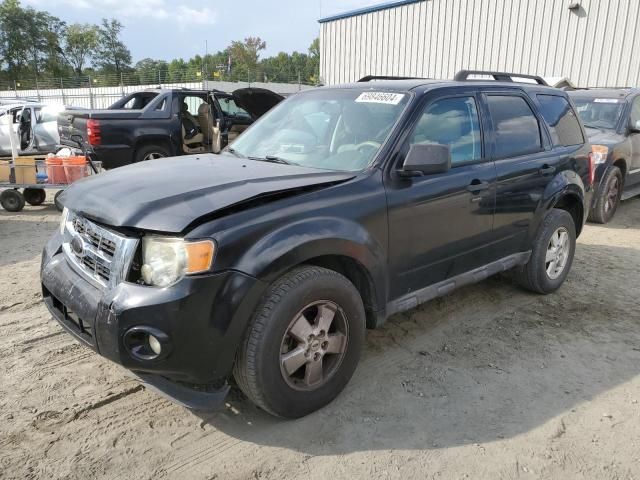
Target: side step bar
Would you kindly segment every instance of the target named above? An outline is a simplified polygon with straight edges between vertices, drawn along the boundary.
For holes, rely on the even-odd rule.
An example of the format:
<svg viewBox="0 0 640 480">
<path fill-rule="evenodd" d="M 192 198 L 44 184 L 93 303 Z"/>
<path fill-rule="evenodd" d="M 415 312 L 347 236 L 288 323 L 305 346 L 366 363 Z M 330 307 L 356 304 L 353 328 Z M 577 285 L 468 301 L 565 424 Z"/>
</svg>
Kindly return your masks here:
<svg viewBox="0 0 640 480">
<path fill-rule="evenodd" d="M 495 274 L 506 271 L 517 266 L 527 264 L 531 255 L 531 251 L 514 254 L 473 270 L 416 291 L 410 293 L 388 303 L 386 310 L 387 316 L 406 311 L 435 298 L 446 295 L 454 290 L 467 285 L 479 282 Z"/>
</svg>

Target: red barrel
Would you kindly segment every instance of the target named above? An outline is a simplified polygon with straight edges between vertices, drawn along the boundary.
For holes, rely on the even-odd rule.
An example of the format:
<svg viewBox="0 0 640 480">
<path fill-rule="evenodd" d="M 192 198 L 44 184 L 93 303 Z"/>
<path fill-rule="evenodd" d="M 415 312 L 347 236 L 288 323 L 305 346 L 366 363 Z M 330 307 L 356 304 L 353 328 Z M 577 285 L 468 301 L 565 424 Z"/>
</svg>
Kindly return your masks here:
<svg viewBox="0 0 640 480">
<path fill-rule="evenodd" d="M 71 183 L 82 178 L 86 176 L 87 172 L 87 162 L 86 157 L 82 156 L 73 156 L 69 157 L 63 157 L 64 170 L 65 172 L 67 183 Z"/>
<path fill-rule="evenodd" d="M 45 162 L 48 179 L 47 182 L 50 184 L 67 184 L 67 178 L 65 170 L 63 163 L 63 158 L 57 157 L 51 156 L 53 157 L 47 157 Z"/>
</svg>

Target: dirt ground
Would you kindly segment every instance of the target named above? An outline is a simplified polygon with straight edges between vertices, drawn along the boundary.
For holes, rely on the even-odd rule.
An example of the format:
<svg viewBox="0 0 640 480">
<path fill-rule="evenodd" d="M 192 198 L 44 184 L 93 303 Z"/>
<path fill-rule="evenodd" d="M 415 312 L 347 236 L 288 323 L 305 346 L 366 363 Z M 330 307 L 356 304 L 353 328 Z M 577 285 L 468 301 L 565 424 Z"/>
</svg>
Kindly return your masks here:
<svg viewBox="0 0 640 480">
<path fill-rule="evenodd" d="M 0 478 L 276 479 L 469 478 L 640 479 L 640 199 L 623 203 L 612 225 L 588 226 L 580 238 L 573 269 L 566 284 L 555 294 L 544 297 L 522 292 L 505 277 L 494 278 L 393 318 L 380 330 L 368 333 L 365 354 L 350 384 L 333 404 L 306 418 L 292 422 L 273 419 L 251 405 L 237 390 L 232 390 L 226 409 L 206 415 L 192 413 L 161 398 L 127 377 L 126 371 L 82 347 L 51 320 L 40 300 L 38 274 L 41 249 L 60 218 L 52 205 L 29 207 L 19 214 L 0 213 Z"/>
</svg>

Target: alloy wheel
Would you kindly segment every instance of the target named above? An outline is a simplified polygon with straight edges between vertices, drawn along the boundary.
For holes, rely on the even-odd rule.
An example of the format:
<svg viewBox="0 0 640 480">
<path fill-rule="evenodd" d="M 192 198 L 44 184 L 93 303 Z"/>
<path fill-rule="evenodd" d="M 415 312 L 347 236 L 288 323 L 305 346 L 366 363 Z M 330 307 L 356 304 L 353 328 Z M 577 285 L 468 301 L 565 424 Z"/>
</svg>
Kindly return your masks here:
<svg viewBox="0 0 640 480">
<path fill-rule="evenodd" d="M 166 157 L 163 154 L 155 152 L 150 152 L 143 157 L 143 161 L 153 160 L 156 159 L 162 158 Z"/>
<path fill-rule="evenodd" d="M 299 312 L 288 326 L 281 344 L 280 353 L 280 366 L 282 375 L 286 383 L 291 387 L 298 390 L 314 390 L 322 386 L 337 372 L 345 355 L 348 341 L 348 324 L 343 310 L 334 302 L 323 300 L 308 305 Z"/>
<path fill-rule="evenodd" d="M 571 245 L 570 247 L 569 233 L 565 227 L 559 227 L 552 235 L 549 242 L 545 258 L 545 268 L 549 278 L 555 280 L 562 274 L 568 262 Z"/>
<path fill-rule="evenodd" d="M 609 184 L 609 188 L 606 194 L 605 204 L 604 207 L 604 211 L 608 213 L 614 209 L 617 203 L 619 194 L 619 181 L 618 177 L 614 176 Z"/>
</svg>

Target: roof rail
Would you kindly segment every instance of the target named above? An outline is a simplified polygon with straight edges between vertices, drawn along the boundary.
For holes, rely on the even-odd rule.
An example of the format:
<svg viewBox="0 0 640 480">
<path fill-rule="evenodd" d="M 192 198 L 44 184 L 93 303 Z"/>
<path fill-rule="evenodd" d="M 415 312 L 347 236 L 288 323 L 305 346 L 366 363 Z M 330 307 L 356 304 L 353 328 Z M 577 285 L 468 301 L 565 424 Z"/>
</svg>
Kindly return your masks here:
<svg viewBox="0 0 640 480">
<path fill-rule="evenodd" d="M 476 70 L 460 70 L 454 77 L 454 81 L 474 81 L 467 78 L 472 75 L 480 75 L 491 76 L 495 81 L 514 82 L 514 78 L 530 79 L 533 80 L 540 85 L 548 86 L 547 82 L 543 78 L 539 76 L 523 74 L 503 72 L 486 71 Z"/>
<path fill-rule="evenodd" d="M 416 79 L 423 80 L 427 78 L 416 77 L 398 76 L 382 76 L 372 75 L 368 75 L 361 78 L 357 82 L 369 82 L 375 80 L 409 80 Z"/>
</svg>

